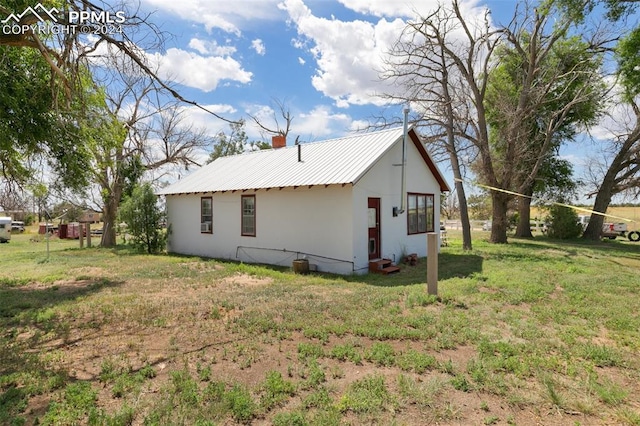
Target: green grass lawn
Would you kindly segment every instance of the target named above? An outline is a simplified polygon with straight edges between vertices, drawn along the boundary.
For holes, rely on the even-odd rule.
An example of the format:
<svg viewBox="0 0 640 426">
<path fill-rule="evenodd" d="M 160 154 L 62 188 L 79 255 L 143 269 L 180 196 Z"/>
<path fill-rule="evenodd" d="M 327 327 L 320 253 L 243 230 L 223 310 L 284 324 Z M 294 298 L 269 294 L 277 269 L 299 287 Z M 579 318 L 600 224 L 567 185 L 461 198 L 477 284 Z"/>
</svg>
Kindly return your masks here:
<svg viewBox="0 0 640 426">
<path fill-rule="evenodd" d="M 289 270 L 190 257 L 140 255 L 122 246 L 115 250 L 78 248 L 78 241 L 51 240 L 31 241 L 33 235 L 16 235 L 0 248 L 0 425 L 249 424 L 300 425 L 384 424 L 521 424 L 567 425 L 616 424 L 640 425 L 640 244 L 618 241 L 597 243 L 510 239 L 507 245 L 488 245 L 485 233 L 476 233 L 473 252 L 463 252 L 455 232 L 439 257 L 439 296 L 426 295 L 426 259 L 394 276 L 293 275 Z"/>
</svg>

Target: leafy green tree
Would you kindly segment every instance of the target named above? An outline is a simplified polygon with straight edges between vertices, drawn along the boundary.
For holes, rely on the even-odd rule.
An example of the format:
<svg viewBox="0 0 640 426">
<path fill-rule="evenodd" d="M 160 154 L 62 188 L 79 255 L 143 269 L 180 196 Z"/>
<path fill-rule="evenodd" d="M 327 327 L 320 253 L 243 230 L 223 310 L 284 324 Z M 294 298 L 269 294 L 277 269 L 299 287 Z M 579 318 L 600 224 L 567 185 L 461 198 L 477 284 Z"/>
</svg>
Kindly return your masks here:
<svg viewBox="0 0 640 426">
<path fill-rule="evenodd" d="M 474 194 L 468 196 L 468 206 L 471 218 L 475 220 L 485 220 L 491 217 L 491 199 L 486 193 L 476 195 Z"/>
<path fill-rule="evenodd" d="M 549 224 L 547 234 L 550 238 L 565 239 L 571 239 L 579 237 L 583 230 L 582 225 L 580 224 L 577 212 L 573 209 L 564 206 L 554 205 L 549 209 L 549 216 L 547 220 Z"/>
<path fill-rule="evenodd" d="M 530 202 L 534 192 L 550 184 L 553 177 L 568 171 L 564 163 L 557 160 L 557 152 L 561 144 L 574 138 L 581 127 L 594 122 L 602 108 L 601 101 L 605 90 L 599 70 L 603 59 L 589 44 L 576 37 L 567 37 L 568 22 L 553 28 L 549 21 L 554 9 L 548 7 L 540 7 L 527 19 L 507 30 L 507 39 L 495 53 L 500 64 L 488 75 L 489 82 L 485 104 L 489 126 L 491 165 L 483 161 L 478 173 L 485 180 L 492 175 L 498 178 L 499 185 L 491 185 L 526 195 L 519 202 L 519 219 L 517 235 L 523 237 L 531 237 L 530 224 Z M 493 226 L 502 223 L 501 219 L 506 213 L 510 195 L 493 192 Z M 496 230 L 492 229 L 492 241 L 501 243 L 503 234 L 493 235 Z M 554 183 L 568 180 L 564 178 Z"/>
<path fill-rule="evenodd" d="M 139 250 L 145 251 L 150 254 L 162 252 L 166 248 L 167 233 L 161 228 L 161 224 L 165 218 L 164 210 L 159 206 L 158 199 L 151 185 L 147 183 L 140 186 L 135 187 L 131 196 L 124 201 L 120 208 L 120 217 L 127 225 L 127 232 L 131 234 L 133 243 Z"/>
<path fill-rule="evenodd" d="M 116 243 L 116 225 L 119 206 L 125 197 L 132 193 L 132 189 L 142 178 L 146 172 L 157 170 L 167 165 L 180 165 L 186 168 L 198 164 L 195 159 L 197 153 L 211 144 L 204 131 L 186 123 L 184 112 L 174 103 L 163 104 L 152 82 L 143 76 L 130 76 L 126 88 L 116 87 L 93 87 L 84 93 L 86 112 L 81 123 L 82 134 L 91 156 L 91 182 L 99 188 L 102 201 L 103 220 L 102 247 L 113 247 Z"/>
<path fill-rule="evenodd" d="M 150 66 L 143 52 L 150 50 L 161 50 L 164 42 L 164 32 L 149 18 L 152 13 L 145 14 L 136 2 L 120 1 L 115 2 L 79 0 L 0 0 L 0 16 L 7 17 L 12 13 L 21 16 L 20 25 L 38 24 L 41 20 L 52 21 L 53 17 L 47 14 L 30 13 L 27 7 L 35 7 L 38 3 L 47 8 L 55 7 L 59 10 L 89 13 L 99 16 L 109 13 L 113 15 L 120 14 L 125 16 L 124 22 L 118 24 L 119 31 L 107 32 L 100 30 L 104 22 L 87 22 L 83 25 L 94 30 L 91 37 L 86 37 L 85 31 L 61 31 L 56 38 L 30 31 L 16 33 L 1 31 L 0 36 L 0 47 L 16 48 L 30 51 L 39 56 L 49 69 L 48 77 L 45 81 L 51 88 L 55 88 L 52 105 L 64 105 L 76 101 L 84 86 L 83 78 L 84 68 L 91 63 L 101 68 L 101 75 L 109 68 L 126 61 L 129 68 L 127 74 L 144 75 L 153 81 L 154 85 L 177 101 L 190 104 L 224 121 L 228 121 L 214 112 L 191 100 L 186 99 L 172 87 L 166 80 L 159 77 L 157 71 Z M 86 58 L 105 46 L 109 46 L 105 50 L 113 53 L 100 56 L 104 62 L 98 63 L 95 56 L 90 61 Z"/>
<path fill-rule="evenodd" d="M 55 205 L 52 210 L 52 217 L 59 217 L 69 222 L 75 222 L 79 221 L 82 217 L 85 210 L 83 207 L 79 206 L 67 201 L 64 201 Z"/>
<path fill-rule="evenodd" d="M 246 151 L 253 151 L 257 150 L 270 149 L 271 147 L 267 142 L 257 141 L 248 142 L 248 137 L 245 130 L 245 122 L 242 118 L 238 123 L 230 123 L 230 130 L 229 134 L 221 132 L 215 137 L 213 150 L 210 154 L 207 163 L 210 163 L 218 158 L 227 156 L 240 154 Z"/>
<path fill-rule="evenodd" d="M 640 27 L 636 27 L 628 34 L 620 40 L 615 50 L 618 63 L 618 72 L 621 80 L 621 84 L 625 91 L 625 96 L 630 99 L 640 93 L 640 59 Z"/>
<path fill-rule="evenodd" d="M 56 88 L 50 85 L 50 67 L 39 52 L 26 48 L 0 46 L 0 172 L 4 178 L 19 185 L 29 183 L 31 177 L 36 174 L 34 170 L 41 166 L 39 160 L 45 160 L 56 174 L 62 185 L 80 189 L 87 184 L 88 155 L 77 126 L 78 104 L 74 103 L 65 109 L 53 107 Z"/>
</svg>

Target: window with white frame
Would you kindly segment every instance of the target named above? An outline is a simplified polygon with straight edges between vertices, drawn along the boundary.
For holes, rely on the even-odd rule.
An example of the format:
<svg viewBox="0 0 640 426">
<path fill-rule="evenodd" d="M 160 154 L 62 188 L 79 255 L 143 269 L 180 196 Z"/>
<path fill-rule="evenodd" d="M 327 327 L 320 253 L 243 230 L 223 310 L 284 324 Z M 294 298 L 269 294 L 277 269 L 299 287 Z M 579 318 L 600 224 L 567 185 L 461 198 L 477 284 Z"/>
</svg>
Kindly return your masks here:
<svg viewBox="0 0 640 426">
<path fill-rule="evenodd" d="M 212 233 L 212 197 L 201 197 L 201 219 L 200 223 L 201 229 L 201 233 Z"/>
<path fill-rule="evenodd" d="M 242 200 L 241 205 L 242 214 L 241 221 L 241 236 L 256 236 L 256 204 L 255 195 L 243 195 L 241 199 Z"/>
</svg>

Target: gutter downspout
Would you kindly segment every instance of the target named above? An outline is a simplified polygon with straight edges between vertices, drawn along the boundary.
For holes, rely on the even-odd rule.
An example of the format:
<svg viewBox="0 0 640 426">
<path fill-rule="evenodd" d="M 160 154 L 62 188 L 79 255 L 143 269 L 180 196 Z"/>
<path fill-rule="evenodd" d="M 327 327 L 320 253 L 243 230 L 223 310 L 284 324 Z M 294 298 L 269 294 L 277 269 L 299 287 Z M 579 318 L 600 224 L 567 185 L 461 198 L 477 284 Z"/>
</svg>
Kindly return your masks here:
<svg viewBox="0 0 640 426">
<path fill-rule="evenodd" d="M 404 115 L 403 122 L 403 137 L 402 152 L 401 191 L 401 197 L 400 210 L 396 213 L 400 214 L 404 213 L 406 206 L 406 166 L 407 160 L 406 155 L 408 135 L 408 119 L 409 107 L 405 106 L 403 110 Z"/>
</svg>

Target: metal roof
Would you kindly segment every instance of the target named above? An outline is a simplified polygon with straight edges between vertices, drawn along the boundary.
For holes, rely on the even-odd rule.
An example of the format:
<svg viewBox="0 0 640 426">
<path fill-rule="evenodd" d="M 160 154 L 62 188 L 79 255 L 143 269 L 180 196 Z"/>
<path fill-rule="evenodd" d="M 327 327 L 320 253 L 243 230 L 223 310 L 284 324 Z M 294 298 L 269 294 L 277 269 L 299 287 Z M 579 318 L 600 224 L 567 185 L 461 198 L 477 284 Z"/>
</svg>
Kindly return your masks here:
<svg viewBox="0 0 640 426">
<path fill-rule="evenodd" d="M 388 150 L 397 142 L 403 138 L 402 127 L 355 135 L 320 142 L 304 143 L 300 145 L 302 161 L 298 162 L 298 146 L 288 146 L 283 148 L 264 150 L 219 158 L 177 182 L 159 191 L 159 195 L 215 192 L 323 185 L 346 184 L 355 184 L 375 163 Z"/>
</svg>

